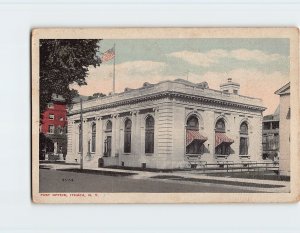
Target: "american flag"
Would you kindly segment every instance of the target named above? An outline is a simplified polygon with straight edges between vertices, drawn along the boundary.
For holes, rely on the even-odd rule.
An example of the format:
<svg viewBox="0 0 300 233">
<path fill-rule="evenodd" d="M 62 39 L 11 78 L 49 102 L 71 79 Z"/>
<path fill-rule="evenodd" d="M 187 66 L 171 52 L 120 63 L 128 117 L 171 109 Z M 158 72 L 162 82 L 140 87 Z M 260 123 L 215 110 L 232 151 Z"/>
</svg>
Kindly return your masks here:
<svg viewBox="0 0 300 233">
<path fill-rule="evenodd" d="M 114 48 L 112 48 L 108 50 L 104 53 L 103 52 L 102 59 L 101 57 L 102 62 L 106 62 L 114 58 L 115 56 L 115 52 Z"/>
</svg>

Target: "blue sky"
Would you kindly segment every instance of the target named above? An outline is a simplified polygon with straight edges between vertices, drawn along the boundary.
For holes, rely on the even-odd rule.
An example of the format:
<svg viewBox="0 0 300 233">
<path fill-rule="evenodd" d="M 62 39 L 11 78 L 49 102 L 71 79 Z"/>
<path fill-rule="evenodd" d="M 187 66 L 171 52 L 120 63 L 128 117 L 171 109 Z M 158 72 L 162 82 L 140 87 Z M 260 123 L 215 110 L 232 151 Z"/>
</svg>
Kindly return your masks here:
<svg viewBox="0 0 300 233">
<path fill-rule="evenodd" d="M 289 54 L 289 39 L 233 39 L 200 39 L 138 39 L 134 40 L 130 39 L 116 40 L 104 40 L 100 42 L 101 52 L 105 51 L 112 47 L 116 43 L 116 63 L 121 63 L 130 61 L 149 60 L 151 61 L 166 62 L 167 66 L 165 72 L 167 74 L 173 74 L 184 73 L 188 70 L 195 73 L 202 74 L 207 71 L 229 71 L 235 68 L 247 67 L 250 68 L 256 68 L 265 72 L 279 71 L 288 75 L 289 67 L 289 62 L 288 58 Z M 269 62 L 262 63 L 255 60 L 239 60 L 232 57 L 231 58 L 225 57 L 217 64 L 208 67 L 204 67 L 183 61 L 177 57 L 167 56 L 170 54 L 181 51 L 189 51 L 193 52 L 206 53 L 212 50 L 223 50 L 230 51 L 240 49 L 246 49 L 250 51 L 261 51 L 266 54 L 278 54 L 287 59 L 279 59 Z"/>
<path fill-rule="evenodd" d="M 237 39 L 213 38 L 201 38 L 197 39 L 132 39 L 102 40 L 100 43 L 100 52 L 102 53 L 116 45 L 116 91 L 121 92 L 127 87 L 134 88 L 138 88 L 145 82 L 156 83 L 163 80 L 173 80 L 179 78 L 188 79 L 193 82 L 207 81 L 210 87 L 214 89 L 219 89 L 219 85 L 224 82 L 230 77 L 236 82 L 241 84 L 240 94 L 253 97 L 262 98 L 267 109 L 266 114 L 274 113 L 279 101 L 279 97 L 273 94 L 276 90 L 289 81 L 289 39 L 279 38 L 241 38 Z M 109 61 L 96 68 L 91 67 L 87 81 L 88 85 L 84 87 L 78 88 L 80 94 L 91 95 L 96 92 L 102 92 L 106 94 L 112 90 L 112 61 Z"/>
</svg>

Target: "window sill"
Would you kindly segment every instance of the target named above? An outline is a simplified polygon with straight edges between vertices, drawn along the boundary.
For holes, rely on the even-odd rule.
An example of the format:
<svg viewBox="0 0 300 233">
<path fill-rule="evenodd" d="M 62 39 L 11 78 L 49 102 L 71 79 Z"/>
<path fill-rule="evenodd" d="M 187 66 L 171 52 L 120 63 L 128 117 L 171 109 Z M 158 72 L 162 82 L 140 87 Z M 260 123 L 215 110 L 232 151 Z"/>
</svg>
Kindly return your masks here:
<svg viewBox="0 0 300 233">
<path fill-rule="evenodd" d="M 228 157 L 230 155 L 225 155 L 215 154 L 216 157 Z"/>
<path fill-rule="evenodd" d="M 145 153 L 146 156 L 153 156 L 155 154 L 153 153 Z"/>
<path fill-rule="evenodd" d="M 250 158 L 250 155 L 239 155 L 240 158 Z"/>
<path fill-rule="evenodd" d="M 123 153 L 123 155 L 131 155 L 131 153 Z"/>
<path fill-rule="evenodd" d="M 204 154 L 185 154 L 185 156 L 194 157 L 202 156 Z"/>
</svg>

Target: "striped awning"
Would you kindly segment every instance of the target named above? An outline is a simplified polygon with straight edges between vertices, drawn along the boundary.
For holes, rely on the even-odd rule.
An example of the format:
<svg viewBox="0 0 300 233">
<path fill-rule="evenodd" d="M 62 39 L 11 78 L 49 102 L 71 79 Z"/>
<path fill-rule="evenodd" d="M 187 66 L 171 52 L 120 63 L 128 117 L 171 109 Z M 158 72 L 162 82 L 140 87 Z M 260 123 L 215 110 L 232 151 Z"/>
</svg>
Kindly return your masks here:
<svg viewBox="0 0 300 233">
<path fill-rule="evenodd" d="M 201 143 L 205 142 L 207 139 L 207 137 L 202 136 L 199 132 L 198 130 L 187 130 L 186 133 L 186 143 L 187 147 L 189 145 L 195 140 L 199 141 Z"/>
<path fill-rule="evenodd" d="M 228 137 L 225 133 L 221 133 L 217 132 L 216 134 L 215 132 L 215 147 L 216 147 L 223 143 L 231 144 L 234 143 L 234 140 Z"/>
</svg>

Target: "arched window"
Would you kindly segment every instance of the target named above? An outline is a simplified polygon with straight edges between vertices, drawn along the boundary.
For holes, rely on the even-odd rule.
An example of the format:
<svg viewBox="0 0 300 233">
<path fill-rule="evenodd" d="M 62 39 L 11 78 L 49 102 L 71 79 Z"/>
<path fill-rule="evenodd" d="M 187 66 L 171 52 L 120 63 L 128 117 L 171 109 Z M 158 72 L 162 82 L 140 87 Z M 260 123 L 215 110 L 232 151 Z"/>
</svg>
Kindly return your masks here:
<svg viewBox="0 0 300 233">
<path fill-rule="evenodd" d="M 95 152 L 96 150 L 96 123 L 92 123 L 92 131 L 91 146 L 91 152 Z"/>
<path fill-rule="evenodd" d="M 131 153 L 131 133 L 132 123 L 130 119 L 126 119 L 125 123 L 124 124 L 124 153 Z"/>
<path fill-rule="evenodd" d="M 199 131 L 199 122 L 197 116 L 193 115 L 187 119 L 186 126 L 186 154 L 203 154 L 204 152 L 204 143 L 207 139 L 207 138 L 202 136 Z"/>
<path fill-rule="evenodd" d="M 145 136 L 145 153 L 154 153 L 154 122 L 154 118 L 152 116 L 148 116 L 146 119 Z"/>
<path fill-rule="evenodd" d="M 193 115 L 189 117 L 187 121 L 187 129 L 195 130 L 199 130 L 199 125 L 198 118 L 195 116 Z"/>
<path fill-rule="evenodd" d="M 248 126 L 246 122 L 243 122 L 240 126 L 240 142 L 239 151 L 240 155 L 248 155 L 248 147 L 249 143 L 248 134 Z"/>
<path fill-rule="evenodd" d="M 109 121 L 107 121 L 106 127 L 106 131 L 110 131 L 111 133 L 112 129 L 112 123 L 109 119 Z"/>
<path fill-rule="evenodd" d="M 219 119 L 216 123 L 215 128 L 216 131 L 221 132 L 225 132 L 225 123 L 223 119 Z"/>
<path fill-rule="evenodd" d="M 234 141 L 225 134 L 226 130 L 226 127 L 224 119 L 220 119 L 216 122 L 215 129 L 215 154 L 220 155 L 229 155 L 231 150 L 230 146 Z"/>
</svg>

